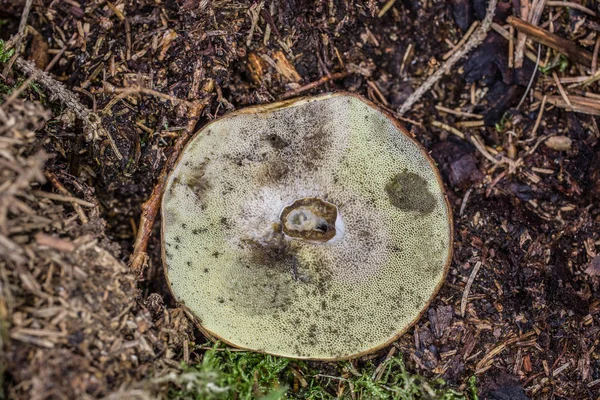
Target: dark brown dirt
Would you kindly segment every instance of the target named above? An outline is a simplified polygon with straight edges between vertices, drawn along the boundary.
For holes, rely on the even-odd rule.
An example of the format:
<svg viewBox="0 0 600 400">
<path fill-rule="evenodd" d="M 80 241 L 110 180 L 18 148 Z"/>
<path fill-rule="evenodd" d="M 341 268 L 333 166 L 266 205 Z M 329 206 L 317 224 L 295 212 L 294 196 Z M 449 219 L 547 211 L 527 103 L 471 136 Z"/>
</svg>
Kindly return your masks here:
<svg viewBox="0 0 600 400">
<path fill-rule="evenodd" d="M 430 377 L 441 376 L 462 389 L 469 377 L 476 374 L 490 391 L 523 390 L 529 398 L 541 399 L 597 399 L 600 394 L 600 277 L 589 268 L 600 246 L 600 133 L 596 116 L 568 111 L 546 104 L 541 124 L 533 131 L 541 103 L 529 94 L 517 110 L 535 68 L 530 59 L 518 70 L 508 68 L 508 41 L 492 31 L 482 45 L 439 83 L 406 116 L 405 123 L 439 163 L 455 215 L 455 254 L 447 282 L 424 318 L 398 342 L 412 369 Z M 141 205 L 150 194 L 165 158 L 187 120 L 184 108 L 152 96 L 133 94 L 113 103 L 113 89 L 140 85 L 181 99 L 205 100 L 209 103 L 199 125 L 233 109 L 276 100 L 286 92 L 336 72 L 349 71 L 348 77 L 325 84 L 305 94 L 338 90 L 354 91 L 391 110 L 396 110 L 420 82 L 440 66 L 451 42 L 456 44 L 473 20 L 483 18 L 486 1 L 398 0 L 384 16 L 376 17 L 384 2 L 274 0 L 263 3 L 188 0 L 119 2 L 35 1 L 29 22 L 49 44 L 51 59 L 68 41 L 67 49 L 50 72 L 79 94 L 82 103 L 99 112 L 124 158 L 118 162 L 107 140 L 85 141 L 81 126 L 57 105 L 49 103 L 61 117 L 52 120 L 38 134 L 46 152 L 53 155 L 46 165 L 76 197 L 97 199 L 109 239 L 121 246 L 120 258 L 126 261 L 133 243 Z M 547 6 L 540 23 L 555 17 L 553 32 L 592 52 L 599 34 L 600 19 L 570 8 Z M 172 306 L 160 268 L 159 235 L 149 242 L 150 266 L 141 285 L 142 298 L 157 292 Z M 560 78 L 581 76 L 584 70 L 542 46 L 542 58 Z M 514 169 L 508 162 L 491 163 L 467 139 L 478 135 L 488 150 L 521 163 Z M 560 94 L 550 73 L 537 75 L 532 88 L 548 95 Z M 7 29 L 17 29 L 19 2 L 0 0 L 6 7 L 0 17 L 8 19 Z M 551 135 L 570 138 L 568 150 L 555 150 L 542 141 Z M 467 280 L 478 263 L 482 263 L 471 287 L 463 316 L 460 307 Z M 497 23 L 501 24 L 519 2 L 499 2 Z M 433 125 L 434 120 L 456 127 L 466 135 L 467 141 Z M 598 83 L 570 89 L 570 95 L 582 95 L 582 91 L 598 93 Z M 477 118 L 444 112 L 435 105 L 481 115 Z M 600 4 L 592 1 L 580 1 L 600 16 Z M 34 58 L 36 51 L 29 39 L 26 56 Z M 471 128 L 460 123 L 464 121 L 483 121 Z M 4 84 L 11 84 L 18 76 L 7 76 Z"/>
</svg>

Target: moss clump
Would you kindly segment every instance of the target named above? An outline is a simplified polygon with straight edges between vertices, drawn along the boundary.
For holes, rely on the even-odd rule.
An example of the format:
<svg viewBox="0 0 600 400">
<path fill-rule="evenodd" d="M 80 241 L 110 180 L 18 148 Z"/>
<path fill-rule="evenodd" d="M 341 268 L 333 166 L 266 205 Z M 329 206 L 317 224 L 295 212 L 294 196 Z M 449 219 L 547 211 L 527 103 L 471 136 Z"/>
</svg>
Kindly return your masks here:
<svg viewBox="0 0 600 400">
<path fill-rule="evenodd" d="M 409 373 L 406 369 L 400 354 L 378 363 L 370 362 L 356 368 L 351 362 L 339 362 L 329 374 L 321 374 L 305 362 L 248 352 L 236 352 L 216 347 L 205 352 L 200 363 L 186 367 L 182 374 L 162 380 L 170 385 L 169 399 L 179 399 L 216 400 L 236 398 L 241 400 L 246 399 L 297 399 L 318 400 L 349 399 L 366 400 L 379 399 L 383 400 L 404 399 L 408 400 L 425 399 L 466 400 L 466 395 L 447 387 L 443 380 L 428 380 L 420 376 Z M 470 388 L 471 399 L 476 398 L 476 389 L 473 384 Z"/>
</svg>

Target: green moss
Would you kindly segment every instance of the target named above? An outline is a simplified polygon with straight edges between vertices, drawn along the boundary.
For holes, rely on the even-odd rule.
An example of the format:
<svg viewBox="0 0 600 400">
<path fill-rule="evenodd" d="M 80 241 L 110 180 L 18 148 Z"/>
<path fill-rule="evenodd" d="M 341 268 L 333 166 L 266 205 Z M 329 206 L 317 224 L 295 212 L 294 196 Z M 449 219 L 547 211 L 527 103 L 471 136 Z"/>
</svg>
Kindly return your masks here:
<svg viewBox="0 0 600 400">
<path fill-rule="evenodd" d="M 348 361 L 335 364 L 315 364 L 255 353 L 234 351 L 215 347 L 211 350 L 207 350 L 199 364 L 187 366 L 181 375 L 169 377 L 169 399 L 201 399 L 214 400 L 235 398 L 240 399 L 258 399 L 269 400 L 284 399 L 331 400 L 339 398 L 365 400 L 378 399 L 387 400 L 432 399 L 455 400 L 477 399 L 477 392 L 474 379 L 469 381 L 469 397 L 447 387 L 442 379 L 428 380 L 420 376 L 409 373 L 406 369 L 400 354 L 381 362 L 369 362 L 358 367 Z M 299 373 L 305 381 L 301 383 L 295 378 Z M 327 374 L 319 370 L 326 369 Z"/>
<path fill-rule="evenodd" d="M 6 50 L 5 49 L 5 43 L 1 38 L 0 41 L 0 63 L 4 63 L 8 61 L 12 56 L 14 53 L 14 49 Z"/>
</svg>

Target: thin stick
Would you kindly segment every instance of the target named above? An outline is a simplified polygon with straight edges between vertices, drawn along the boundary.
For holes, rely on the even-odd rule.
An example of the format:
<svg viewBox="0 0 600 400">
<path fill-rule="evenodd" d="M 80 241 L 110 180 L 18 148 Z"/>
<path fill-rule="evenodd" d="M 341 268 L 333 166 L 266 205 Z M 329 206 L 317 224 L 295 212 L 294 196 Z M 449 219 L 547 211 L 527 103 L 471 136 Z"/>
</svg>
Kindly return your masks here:
<svg viewBox="0 0 600 400">
<path fill-rule="evenodd" d="M 107 92 L 111 92 L 120 93 L 119 95 L 109 101 L 109 103 L 99 112 L 102 114 L 106 114 L 110 113 L 111 108 L 120 100 L 125 98 L 130 95 L 139 93 L 148 95 L 152 96 L 168 101 L 170 101 L 175 104 L 182 104 L 189 108 L 193 108 L 194 104 L 186 100 L 183 100 L 173 96 L 159 92 L 155 90 L 136 85 L 126 88 L 121 88 L 109 87 Z M 106 83 L 105 86 L 109 86 Z"/>
<path fill-rule="evenodd" d="M 67 197 L 72 198 L 74 197 L 62 184 L 58 179 L 56 175 L 51 172 L 47 171 L 45 173 L 46 177 L 58 191 Z M 78 215 L 82 223 L 82 224 L 86 224 L 90 221 L 79 203 L 71 200 L 70 202 L 72 206 Z"/>
<path fill-rule="evenodd" d="M 566 103 L 570 106 L 572 106 L 572 104 L 563 86 L 559 81 L 557 73 L 553 70 L 552 75 L 554 80 L 558 87 L 559 91 L 565 102 Z"/>
<path fill-rule="evenodd" d="M 515 33 L 512 34 L 501 26 L 496 23 L 492 23 L 492 29 L 503 37 L 508 41 L 510 42 L 512 39 L 513 43 L 515 39 L 514 34 Z M 536 62 L 537 57 L 530 51 L 528 50 L 526 51 L 525 52 L 525 56 L 533 62 Z M 545 68 L 546 64 L 544 62 L 540 61 L 540 65 Z M 514 31 L 514 27 L 511 27 L 513 31 Z"/>
<path fill-rule="evenodd" d="M 577 96 L 570 96 L 569 99 L 573 104 L 570 106 L 566 104 L 561 96 L 547 96 L 547 102 L 556 106 L 562 108 L 576 112 L 581 113 L 600 116 L 600 104 L 588 102 L 584 102 L 585 98 L 581 98 Z M 543 97 L 541 93 L 534 92 L 534 96 L 536 99 L 540 99 Z"/>
<path fill-rule="evenodd" d="M 316 81 L 310 83 L 299 88 L 286 92 L 280 96 L 280 99 L 287 99 L 298 95 L 306 91 L 313 89 L 326 83 L 332 80 L 336 80 L 346 78 L 350 73 L 346 71 L 345 72 L 341 72 L 330 74 L 332 75 L 325 76 Z"/>
<path fill-rule="evenodd" d="M 193 107 L 188 107 L 188 111 L 190 116 L 187 126 L 175 143 L 171 154 L 167 159 L 162 169 L 157 181 L 149 198 L 142 206 L 142 211 L 139 226 L 134 245 L 134 249 L 130 261 L 130 267 L 134 273 L 141 277 L 144 269 L 147 266 L 148 256 L 146 252 L 147 246 L 152 233 L 152 228 L 159 211 L 161 205 L 162 193 L 165 186 L 168 174 L 172 169 L 184 146 L 193 133 L 196 124 L 206 104 L 199 102 L 193 102 Z"/>
<path fill-rule="evenodd" d="M 470 195 L 473 189 L 471 186 L 466 192 L 462 200 L 459 212 L 459 216 L 462 217 L 464 213 L 464 211 Z"/>
<path fill-rule="evenodd" d="M 377 16 L 379 18 L 380 18 L 388 12 L 394 4 L 396 0 L 388 0 L 388 1 L 382 8 L 379 12 Z"/>
<path fill-rule="evenodd" d="M 452 56 L 457 50 L 461 48 L 473 33 L 475 30 L 479 25 L 479 21 L 475 21 L 469 28 L 465 34 L 457 44 L 456 46 L 455 46 L 441 57 L 443 58 L 441 59 L 446 60 Z"/>
<path fill-rule="evenodd" d="M 594 47 L 592 58 L 592 63 L 591 68 L 592 74 L 596 73 L 598 64 L 598 56 L 600 48 L 600 35 L 599 35 L 596 40 Z"/>
<path fill-rule="evenodd" d="M 24 8 L 21 17 L 19 25 L 18 32 L 16 36 L 16 41 L 14 46 L 15 50 L 15 54 L 4 67 L 3 74 L 5 77 L 12 68 L 13 64 L 16 60 L 20 54 L 22 41 L 25 35 L 25 30 L 27 25 L 27 21 L 33 1 L 34 0 L 26 0 Z"/>
<path fill-rule="evenodd" d="M 461 305 L 460 308 L 461 312 L 461 316 L 464 317 L 466 310 L 466 305 L 467 307 L 469 293 L 474 280 L 482 264 L 481 261 L 477 261 L 469 277 L 465 287 L 461 301 Z"/>
<path fill-rule="evenodd" d="M 483 119 L 483 116 L 479 114 L 475 114 L 455 109 L 448 108 L 440 105 L 435 105 L 435 108 L 440 111 L 446 113 L 456 115 L 462 117 L 470 118 Z"/>
<path fill-rule="evenodd" d="M 414 92 L 408 98 L 397 111 L 398 115 L 402 116 L 404 114 L 447 72 L 461 59 L 472 50 L 478 46 L 484 41 L 487 34 L 490 29 L 496 9 L 497 0 L 490 0 L 488 6 L 485 17 L 480 26 L 477 30 L 465 44 L 461 49 L 457 51 L 433 74 Z"/>
<path fill-rule="evenodd" d="M 509 29 L 509 33 L 508 54 L 508 67 L 510 68 L 514 68 L 514 27 L 510 26 Z"/>
<path fill-rule="evenodd" d="M 30 76 L 34 76 L 34 80 L 43 87 L 50 93 L 50 98 L 58 100 L 75 114 L 88 128 L 90 133 L 86 139 L 90 140 L 94 138 L 103 136 L 109 139 L 112 149 L 118 159 L 122 161 L 123 157 L 110 134 L 103 127 L 101 123 L 101 118 L 84 106 L 76 96 L 60 82 L 56 81 L 50 74 L 40 70 L 31 62 L 27 61 L 22 58 L 18 58 L 15 63 L 15 67 L 20 70 L 26 75 Z"/>
<path fill-rule="evenodd" d="M 500 162 L 492 156 L 486 148 L 484 144 L 475 136 L 471 135 L 469 138 L 469 140 L 485 158 L 491 161 L 492 163 L 497 164 Z M 431 122 L 431 125 L 449 131 L 457 136 L 462 139 L 467 139 L 465 135 L 459 130 L 447 124 L 435 120 Z"/>
<path fill-rule="evenodd" d="M 548 1 L 546 5 L 556 7 L 558 6 L 567 7 L 581 11 L 595 17 L 596 13 L 590 9 L 580 4 L 574 3 L 576 2 L 560 1 Z"/>
<path fill-rule="evenodd" d="M 533 26 L 537 26 L 541 17 L 543 10 L 545 6 L 546 0 L 534 0 L 530 9 L 527 16 L 521 16 L 521 19 L 528 21 Z M 521 68 L 523 65 L 523 55 L 528 33 L 521 31 L 517 43 L 515 53 L 515 59 L 514 64 L 515 68 Z"/>
<path fill-rule="evenodd" d="M 42 197 L 57 201 L 75 203 L 79 204 L 85 207 L 95 207 L 96 204 L 83 200 L 73 196 L 68 196 L 37 190 L 32 190 L 32 194 L 39 197 Z"/>
<path fill-rule="evenodd" d="M 545 108 L 545 105 L 547 100 L 547 96 L 545 94 L 542 99 L 539 111 L 534 126 L 532 130 L 531 137 L 535 137 L 538 128 L 539 128 Z"/>
</svg>

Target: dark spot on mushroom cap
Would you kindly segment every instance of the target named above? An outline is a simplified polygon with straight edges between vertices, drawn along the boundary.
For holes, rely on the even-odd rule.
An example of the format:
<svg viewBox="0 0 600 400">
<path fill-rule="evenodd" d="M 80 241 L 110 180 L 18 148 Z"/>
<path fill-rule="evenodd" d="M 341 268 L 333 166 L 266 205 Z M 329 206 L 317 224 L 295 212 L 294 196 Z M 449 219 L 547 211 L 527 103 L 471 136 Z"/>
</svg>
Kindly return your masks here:
<svg viewBox="0 0 600 400">
<path fill-rule="evenodd" d="M 283 139 L 279 136 L 275 134 L 269 134 L 268 136 L 267 134 L 267 139 L 270 145 L 274 147 L 276 149 L 282 149 L 288 146 L 288 143 Z"/>
<path fill-rule="evenodd" d="M 194 168 L 194 174 L 189 175 L 186 180 L 186 184 L 196 195 L 200 199 L 211 187 L 210 182 L 205 178 L 206 168 L 209 161 L 204 161 Z"/>
<path fill-rule="evenodd" d="M 392 205 L 403 211 L 416 211 L 426 215 L 430 213 L 436 208 L 436 199 L 432 193 L 428 189 L 427 181 L 415 173 L 405 171 L 392 176 L 384 188 Z"/>
</svg>

